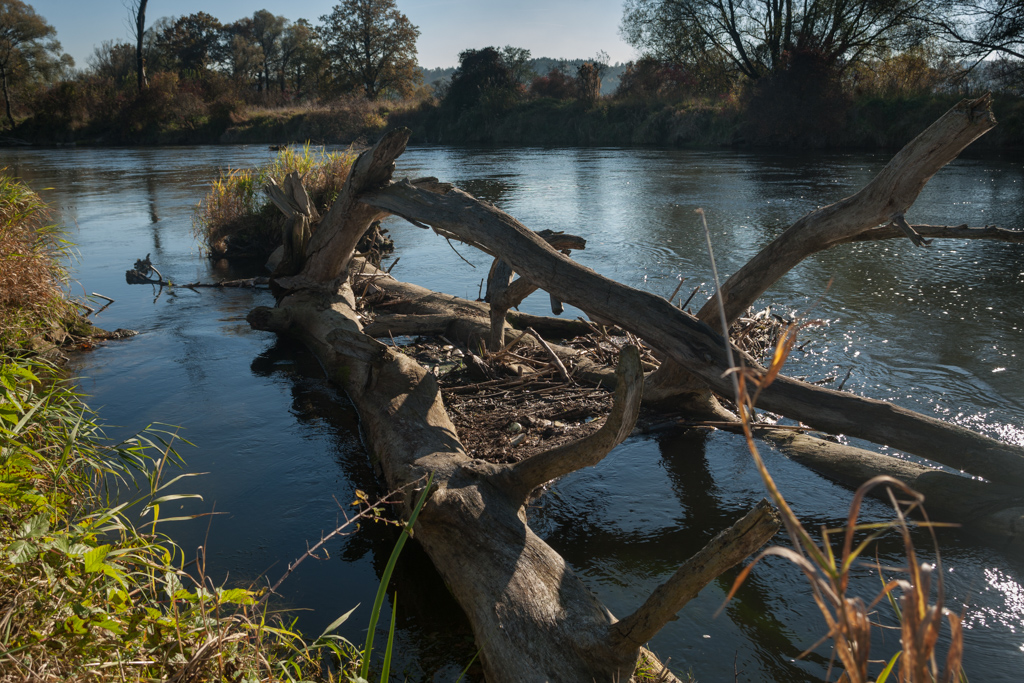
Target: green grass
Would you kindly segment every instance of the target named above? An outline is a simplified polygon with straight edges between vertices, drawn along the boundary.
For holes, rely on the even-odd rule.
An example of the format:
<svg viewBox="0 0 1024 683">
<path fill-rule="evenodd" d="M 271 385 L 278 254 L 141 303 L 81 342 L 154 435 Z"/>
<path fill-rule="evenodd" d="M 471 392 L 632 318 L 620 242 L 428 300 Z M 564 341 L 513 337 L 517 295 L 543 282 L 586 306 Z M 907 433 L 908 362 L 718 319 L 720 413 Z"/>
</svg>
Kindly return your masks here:
<svg viewBox="0 0 1024 683">
<path fill-rule="evenodd" d="M 192 495 L 175 492 L 192 474 L 171 474 L 182 463 L 174 443 L 183 443 L 175 432 L 155 424 L 121 443 L 108 441 L 93 414 L 54 367 L 44 361 L 0 357 L 0 580 L 0 680 L 59 681 L 93 679 L 101 681 L 186 680 L 273 681 L 335 681 L 368 679 L 373 635 L 391 570 L 426 495 L 422 496 L 395 549 L 371 613 L 370 636 L 364 650 L 333 633 L 356 609 L 342 616 L 311 642 L 267 608 L 264 590 L 219 585 L 205 574 L 203 552 L 190 562 L 162 531 L 165 524 L 192 518 L 164 518 L 165 505 Z M 361 511 L 341 528 L 353 525 L 359 519 L 377 519 L 382 509 L 363 494 L 356 501 Z M 386 680 L 393 644 L 393 626 L 384 655 L 385 668 L 379 680 Z"/>
</svg>

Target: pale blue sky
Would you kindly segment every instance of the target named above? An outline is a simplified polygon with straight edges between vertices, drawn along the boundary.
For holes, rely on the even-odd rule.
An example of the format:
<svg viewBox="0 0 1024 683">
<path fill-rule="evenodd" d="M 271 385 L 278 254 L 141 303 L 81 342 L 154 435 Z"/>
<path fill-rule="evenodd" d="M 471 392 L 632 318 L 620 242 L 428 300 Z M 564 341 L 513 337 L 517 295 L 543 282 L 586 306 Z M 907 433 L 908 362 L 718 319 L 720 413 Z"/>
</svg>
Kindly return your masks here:
<svg viewBox="0 0 1024 683">
<path fill-rule="evenodd" d="M 535 57 L 569 58 L 593 57 L 599 49 L 606 51 L 613 62 L 631 60 L 635 53 L 618 35 L 623 1 L 617 0 L 398 0 L 398 6 L 422 32 L 417 45 L 420 64 L 426 67 L 455 66 L 459 52 L 467 48 L 512 45 L 529 49 Z M 54 27 L 65 51 L 74 56 L 77 67 L 84 67 L 95 46 L 108 39 L 128 39 L 127 12 L 123 0 L 25 0 Z M 229 23 L 262 8 L 293 21 L 303 17 L 318 25 L 320 16 L 330 13 L 337 0 L 148 0 L 147 25 L 164 16 L 178 16 L 203 11 Z"/>
</svg>

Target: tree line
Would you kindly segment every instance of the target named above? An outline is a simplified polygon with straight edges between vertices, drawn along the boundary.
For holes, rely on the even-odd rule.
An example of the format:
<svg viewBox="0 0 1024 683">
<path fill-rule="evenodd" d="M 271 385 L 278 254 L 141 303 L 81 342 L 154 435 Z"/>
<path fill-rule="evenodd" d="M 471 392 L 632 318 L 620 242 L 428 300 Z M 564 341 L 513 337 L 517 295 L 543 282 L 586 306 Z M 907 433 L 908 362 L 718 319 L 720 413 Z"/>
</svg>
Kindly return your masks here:
<svg viewBox="0 0 1024 683">
<path fill-rule="evenodd" d="M 36 132 L 65 131 L 69 139 L 101 121 L 123 143 L 145 138 L 142 132 L 159 128 L 195 129 L 215 120 L 228 126 L 250 105 L 321 104 L 352 96 L 370 103 L 422 102 L 451 121 L 472 112 L 478 117 L 494 116 L 536 99 L 572 100 L 590 108 L 609 96 L 618 101 L 670 103 L 696 98 L 742 102 L 767 125 L 816 126 L 838 119 L 850 97 L 862 92 L 895 95 L 992 89 L 1024 95 L 1024 3 L 1019 0 L 874 0 L 858 3 L 829 0 L 736 2 L 732 0 L 624 0 L 621 34 L 639 55 L 627 65 L 609 66 L 606 54 L 572 61 L 533 58 L 528 50 L 512 46 L 464 50 L 455 68 L 424 71 L 416 63 L 418 30 L 391 0 L 344 0 L 316 20 L 291 20 L 264 9 L 227 23 L 203 11 L 146 22 L 147 0 L 133 0 L 128 8 L 132 38 L 102 41 L 80 71 L 62 50 L 54 29 L 23 0 L 0 0 L 0 83 L 8 128 L 27 118 Z M 802 118 L 787 114 L 799 107 Z"/>
</svg>

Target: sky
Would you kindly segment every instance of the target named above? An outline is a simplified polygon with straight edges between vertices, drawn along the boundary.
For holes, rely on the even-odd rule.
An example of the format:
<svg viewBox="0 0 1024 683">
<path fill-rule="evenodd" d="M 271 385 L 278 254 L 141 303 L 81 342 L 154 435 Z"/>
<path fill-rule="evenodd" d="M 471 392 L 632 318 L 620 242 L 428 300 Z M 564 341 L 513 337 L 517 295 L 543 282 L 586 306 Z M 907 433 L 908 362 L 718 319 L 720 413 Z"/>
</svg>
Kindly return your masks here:
<svg viewBox="0 0 1024 683">
<path fill-rule="evenodd" d="M 397 0 L 397 6 L 421 32 L 417 44 L 419 64 L 427 68 L 457 66 L 459 52 L 466 49 L 510 45 L 529 49 L 534 57 L 569 58 L 591 58 L 600 50 L 607 52 L 612 63 L 629 61 L 636 55 L 617 32 L 622 16 L 623 0 Z M 105 40 L 129 40 L 127 0 L 24 0 L 55 29 L 64 50 L 74 58 L 77 67 L 84 68 L 95 47 Z M 230 22 L 264 9 L 293 21 L 304 18 L 317 25 L 321 16 L 329 14 L 339 0 L 149 0 L 146 13 L 147 27 L 163 16 L 178 16 L 204 11 L 224 22 Z"/>
</svg>

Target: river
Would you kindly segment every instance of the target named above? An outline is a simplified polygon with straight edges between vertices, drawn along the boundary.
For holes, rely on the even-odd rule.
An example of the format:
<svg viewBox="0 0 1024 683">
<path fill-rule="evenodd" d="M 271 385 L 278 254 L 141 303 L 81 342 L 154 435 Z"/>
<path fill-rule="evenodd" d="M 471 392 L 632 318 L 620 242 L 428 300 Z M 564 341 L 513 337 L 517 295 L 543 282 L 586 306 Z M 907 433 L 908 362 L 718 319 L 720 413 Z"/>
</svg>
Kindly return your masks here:
<svg viewBox="0 0 1024 683">
<path fill-rule="evenodd" d="M 73 268 L 75 293 L 97 292 L 117 299 L 96 321 L 105 328 L 129 327 L 143 334 L 74 357 L 73 370 L 114 437 L 154 424 L 179 425 L 188 470 L 207 474 L 183 481 L 178 490 L 204 496 L 173 512 L 218 514 L 165 527 L 191 558 L 200 544 L 208 545 L 208 572 L 233 586 L 276 577 L 335 523 L 358 489 L 380 492 L 360 440 L 357 417 L 346 399 L 325 383 L 316 360 L 302 349 L 250 329 L 243 318 L 253 306 L 273 303 L 266 291 L 165 289 L 125 285 L 123 272 L 148 253 L 165 277 L 178 282 L 236 277 L 249 272 L 215 268 L 201 256 L 191 234 L 191 212 L 219 170 L 265 163 L 274 153 L 253 146 L 146 149 L 1 150 L 2 163 L 59 209 L 79 253 Z M 695 208 L 706 210 L 720 272 L 731 273 L 801 214 L 854 192 L 888 161 L 887 153 L 794 154 L 632 149 L 478 149 L 425 147 L 407 150 L 396 176 L 434 175 L 495 203 L 535 230 L 550 228 L 586 236 L 588 249 L 573 256 L 606 276 L 667 296 L 679 283 L 684 296 L 699 286 L 694 308 L 710 293 L 710 266 Z M 815 380 L 849 375 L 845 388 L 963 424 L 1015 443 L 1024 443 L 1024 387 L 1020 381 L 1024 292 L 1024 246 L 939 240 L 925 250 L 901 241 L 843 246 L 808 260 L 771 289 L 760 305 L 829 322 L 806 332 L 786 371 Z M 629 439 L 598 466 L 562 479 L 529 512 L 532 524 L 616 615 L 628 614 L 690 554 L 765 494 L 743 445 L 732 435 L 671 432 Z M 825 630 L 800 571 L 779 557 L 760 563 L 737 598 L 715 618 L 734 573 L 713 583 L 650 643 L 674 667 L 706 681 L 821 681 L 828 666 L 827 648 L 796 660 Z M 967 672 L 972 681 L 1019 681 L 1024 670 L 1024 557 L 945 529 L 939 535 L 950 608 L 964 615 Z M 357 603 L 362 605 L 339 632 L 355 642 L 363 641 L 368 608 L 395 536 L 393 529 L 373 525 L 328 546 L 329 557 L 307 561 L 282 585 L 282 602 L 311 636 Z M 410 543 L 398 567 L 400 670 L 411 680 L 455 680 L 474 652 L 467 624 L 423 554 Z M 1024 171 L 1019 157 L 965 157 L 936 175 L 908 216 L 910 222 L 1024 227 Z M 473 299 L 489 265 L 486 257 L 407 224 L 388 221 L 397 245 L 396 277 Z M 841 526 L 851 494 L 767 448 L 761 449 L 776 480 L 808 528 Z M 880 586 L 878 575 L 864 568 L 855 575 L 854 591 L 871 598 Z M 864 507 L 865 520 L 889 519 L 885 506 L 871 500 Z M 899 548 L 883 542 L 882 564 L 901 565 Z M 890 657 L 897 638 L 888 634 L 872 651 Z M 548 299 L 535 295 L 523 309 L 544 314 Z M 890 607 L 880 604 L 875 619 L 895 624 Z"/>
</svg>

